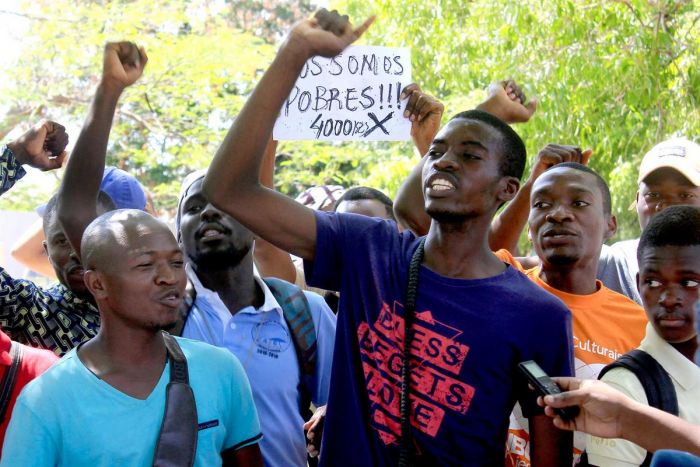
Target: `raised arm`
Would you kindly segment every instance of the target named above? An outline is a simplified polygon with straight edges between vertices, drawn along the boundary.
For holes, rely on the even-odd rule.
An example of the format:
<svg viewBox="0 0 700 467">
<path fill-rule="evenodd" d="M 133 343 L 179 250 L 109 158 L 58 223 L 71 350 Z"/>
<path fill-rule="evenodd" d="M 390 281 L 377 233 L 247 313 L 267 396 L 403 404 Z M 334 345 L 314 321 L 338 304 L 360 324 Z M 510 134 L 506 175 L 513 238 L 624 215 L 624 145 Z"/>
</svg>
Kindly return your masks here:
<svg viewBox="0 0 700 467">
<path fill-rule="evenodd" d="M 8 142 L 0 155 L 0 195 L 6 192 L 20 179 L 27 173 L 21 166 L 26 165 L 45 171 L 60 168 L 66 156 L 65 148 L 68 142 L 68 136 L 63 126 L 53 121 L 42 121 L 14 141 Z"/>
<path fill-rule="evenodd" d="M 97 199 L 105 165 L 106 152 L 109 135 L 117 104 L 123 90 L 132 84 L 140 77 L 147 62 L 147 57 L 144 50 L 129 42 L 107 43 L 104 50 L 103 69 L 102 75 L 83 127 L 74 148 L 60 189 L 57 208 L 58 218 L 74 250 L 80 257 L 80 245 L 83 232 L 87 226 L 97 215 Z"/>
<path fill-rule="evenodd" d="M 439 130 L 442 116 L 444 112 L 444 105 L 435 98 L 423 92 L 417 84 L 413 83 L 406 87 L 402 93 L 401 99 L 408 97 L 404 115 L 411 120 L 411 136 L 418 153 L 421 157 L 420 162 L 415 166 L 399 189 L 394 204 L 394 213 L 398 222 L 418 235 L 426 234 L 430 226 L 431 219 L 425 211 L 424 206 L 423 190 L 421 184 L 421 174 L 425 159 L 432 141 Z"/>
<path fill-rule="evenodd" d="M 576 378 L 553 378 L 565 392 L 559 395 L 542 397 L 537 402 L 545 406 L 545 413 L 554 419 L 554 425 L 563 430 L 574 430 L 605 438 L 621 438 L 632 442 L 649 451 L 656 451 L 660 449 L 674 449 L 700 455 L 700 426 L 692 424 L 680 418 L 636 401 L 598 380 L 583 380 Z M 579 406 L 581 410 L 575 420 L 565 421 L 555 414 L 554 409 L 568 406 Z"/>
<path fill-rule="evenodd" d="M 347 17 L 321 10 L 312 18 L 301 21 L 295 25 L 278 52 L 275 58 L 234 122 L 212 163 L 204 182 L 203 193 L 215 206 L 231 215 L 260 237 L 289 252 L 306 259 L 313 259 L 316 242 L 316 226 L 313 211 L 300 205 L 293 200 L 262 185 L 259 176 L 263 155 L 278 113 L 289 94 L 306 61 L 314 55 L 329 57 L 337 55 L 360 37 L 373 21 L 372 17 L 356 29 L 350 24 Z"/>
</svg>

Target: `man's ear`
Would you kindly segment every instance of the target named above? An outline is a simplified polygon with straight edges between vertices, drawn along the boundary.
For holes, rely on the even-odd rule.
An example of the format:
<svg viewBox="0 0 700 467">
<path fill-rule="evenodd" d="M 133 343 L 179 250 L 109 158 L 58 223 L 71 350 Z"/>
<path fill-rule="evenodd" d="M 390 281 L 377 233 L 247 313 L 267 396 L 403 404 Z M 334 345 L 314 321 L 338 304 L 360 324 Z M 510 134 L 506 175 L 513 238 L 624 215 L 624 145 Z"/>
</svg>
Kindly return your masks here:
<svg viewBox="0 0 700 467">
<path fill-rule="evenodd" d="M 501 203 L 510 201 L 514 199 L 520 187 L 520 182 L 517 178 L 508 176 L 501 178 L 501 186 L 500 192 L 498 198 Z"/>
<path fill-rule="evenodd" d="M 96 300 L 105 299 L 108 295 L 104 282 L 104 278 L 99 272 L 92 270 L 87 270 L 84 274 L 84 282 L 89 291 L 93 295 Z"/>
<path fill-rule="evenodd" d="M 636 279 L 637 290 L 640 294 L 641 296 L 641 294 L 640 275 L 639 272 L 637 272 L 635 280 Z"/>
<path fill-rule="evenodd" d="M 45 240 L 43 240 L 42 243 L 43 248 L 45 253 L 46 253 L 47 257 L 49 257 L 48 250 L 47 241 Z"/>
<path fill-rule="evenodd" d="M 603 240 L 606 241 L 615 235 L 617 228 L 617 221 L 615 216 L 611 214 L 607 216 L 606 223 L 606 229 Z"/>
</svg>

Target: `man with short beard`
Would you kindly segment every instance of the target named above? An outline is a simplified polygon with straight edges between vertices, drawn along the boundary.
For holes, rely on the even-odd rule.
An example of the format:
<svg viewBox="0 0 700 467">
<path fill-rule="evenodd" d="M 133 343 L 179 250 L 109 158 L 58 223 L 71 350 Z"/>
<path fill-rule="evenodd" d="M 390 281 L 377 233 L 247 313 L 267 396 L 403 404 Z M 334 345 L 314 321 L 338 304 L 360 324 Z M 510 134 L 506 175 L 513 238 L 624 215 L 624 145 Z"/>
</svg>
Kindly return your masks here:
<svg viewBox="0 0 700 467">
<path fill-rule="evenodd" d="M 230 216 L 214 207 L 202 194 L 202 184 L 206 171 L 191 173 L 183 182 L 176 219 L 180 242 L 187 257 L 187 273 L 196 293 L 196 298 L 185 320 L 182 336 L 225 348 L 239 358 L 249 378 L 264 437 L 259 443 L 266 465 L 272 467 L 305 467 L 307 460 L 303 426 L 309 411 L 309 401 L 316 407 L 325 406 L 328 397 L 336 320 L 321 296 L 311 292 L 303 292 L 313 323 L 316 345 L 314 367 L 309 377 L 303 374 L 291 327 L 285 318 L 281 305 L 266 282 L 256 271 L 253 260 L 254 235 Z"/>
<path fill-rule="evenodd" d="M 167 350 L 163 330 L 171 329 L 177 322 L 186 283 L 183 254 L 168 227 L 145 212 L 134 210 L 118 210 L 100 216 L 86 228 L 82 243 L 75 248 L 86 268 L 85 283 L 97 302 L 101 319 L 101 327 L 96 337 L 70 352 L 47 372 L 25 387 L 16 404 L 5 441 L 1 466 L 47 467 L 64 465 L 89 467 L 111 465 L 152 466 L 161 439 L 158 434 L 164 423 L 166 405 L 177 413 L 183 406 L 172 407 L 165 401 L 172 395 L 169 380 L 174 371 L 171 350 Z M 257 443 L 261 436 L 255 408 L 245 374 L 238 360 L 228 352 L 199 342 L 175 338 L 187 362 L 184 372 L 194 397 L 193 440 L 178 438 L 184 443 L 195 442 L 194 465 L 200 467 L 217 465 L 262 467 L 262 460 Z"/>
<path fill-rule="evenodd" d="M 566 162 L 552 166 L 539 176 L 533 184 L 530 197 L 529 234 L 541 266 L 527 270 L 505 250 L 500 250 L 496 255 L 520 269 L 535 283 L 564 302 L 572 312 L 575 360 L 577 377 L 595 379 L 604 366 L 613 362 L 619 356 L 637 347 L 643 338 L 646 325 L 646 318 L 642 308 L 627 297 L 609 289 L 595 277 L 602 243 L 615 233 L 617 223 L 611 212 L 611 197 L 606 183 L 595 171 L 580 163 Z M 508 448 L 508 465 L 529 466 L 527 447 L 529 438 L 526 425 L 517 408 L 512 418 Z M 575 440 L 576 455 L 585 449 L 585 438 L 577 432 Z M 575 151 L 575 147 L 555 146 L 558 151 Z M 540 153 L 540 158 L 553 148 L 551 144 Z"/>
<path fill-rule="evenodd" d="M 362 35 L 372 21 L 355 28 L 336 12 L 319 11 L 316 16 L 296 24 L 229 131 L 208 172 L 202 187 L 205 197 L 262 238 L 304 259 L 309 284 L 341 292 L 331 390 L 320 455 L 323 466 L 441 465 L 502 466 L 509 415 L 516 400 L 533 403 L 525 381 L 518 379 L 517 362 L 533 358 L 548 372 L 572 372 L 571 317 L 564 304 L 503 263 L 488 249 L 487 232 L 498 206 L 514 197 L 525 165 L 525 144 L 507 124 L 484 112 L 474 111 L 457 114 L 438 134 L 430 146 L 422 177 L 424 201 L 432 221 L 427 237 L 418 239 L 410 232 L 399 233 L 393 222 L 364 216 L 313 211 L 261 185 L 259 178 L 261 160 L 275 121 L 306 61 L 314 55 L 334 57 Z M 545 415 L 532 411 L 533 456 L 539 466 L 559 466 L 571 462 L 571 438 L 556 430 Z M 520 330 L 517 336 L 503 331 L 507 326 Z"/>
<path fill-rule="evenodd" d="M 255 388 L 255 402 L 262 416 L 265 442 L 261 446 L 267 463 L 272 466 L 305 465 L 306 455 L 301 410 L 302 401 L 310 402 L 301 393 L 301 377 L 291 333 L 282 317 L 282 311 L 267 287 L 253 275 L 252 234 L 228 216 L 209 205 L 201 193 L 201 183 L 204 176 L 203 171 L 185 180 L 178 212 L 178 228 L 182 220 L 181 239 L 191 262 L 190 276 L 197 294 L 196 302 L 186 321 L 183 335 L 228 349 L 241 360 Z M 105 161 L 107 143 L 116 104 L 122 91 L 139 78 L 146 64 L 146 55 L 133 44 L 124 42 L 106 45 L 102 78 L 66 172 L 60 198 L 59 217 L 70 240 L 77 243 L 86 225 L 95 217 L 94 194 L 98 188 Z M 328 390 L 335 324 L 334 318 L 320 297 L 307 295 L 317 334 L 314 379 L 309 384 L 309 398 L 318 406 L 325 404 Z"/>
</svg>

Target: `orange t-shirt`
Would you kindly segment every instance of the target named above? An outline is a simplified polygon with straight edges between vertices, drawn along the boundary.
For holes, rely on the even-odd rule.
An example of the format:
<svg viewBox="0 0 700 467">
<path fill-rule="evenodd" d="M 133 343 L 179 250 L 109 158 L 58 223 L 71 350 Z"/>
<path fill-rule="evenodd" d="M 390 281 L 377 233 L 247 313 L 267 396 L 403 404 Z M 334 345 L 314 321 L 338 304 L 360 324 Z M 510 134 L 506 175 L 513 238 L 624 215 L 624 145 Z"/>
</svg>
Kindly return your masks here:
<svg viewBox="0 0 700 467">
<path fill-rule="evenodd" d="M 644 337 L 647 321 L 646 315 L 642 307 L 627 297 L 609 289 L 597 280 L 597 292 L 587 295 L 578 295 L 565 292 L 552 288 L 539 277 L 540 267 L 524 270 L 507 250 L 500 250 L 494 254 L 500 259 L 512 265 L 522 272 L 546 291 L 554 295 L 564 302 L 572 313 L 573 338 L 576 376 L 581 378 L 595 379 L 604 366 L 614 361 L 623 354 L 638 347 Z M 529 435 L 523 427 L 523 418 L 518 408 L 511 417 L 511 425 L 509 431 L 506 465 L 512 465 L 521 467 L 529 465 Z M 585 447 L 585 438 L 577 432 L 574 444 L 577 454 Z"/>
</svg>

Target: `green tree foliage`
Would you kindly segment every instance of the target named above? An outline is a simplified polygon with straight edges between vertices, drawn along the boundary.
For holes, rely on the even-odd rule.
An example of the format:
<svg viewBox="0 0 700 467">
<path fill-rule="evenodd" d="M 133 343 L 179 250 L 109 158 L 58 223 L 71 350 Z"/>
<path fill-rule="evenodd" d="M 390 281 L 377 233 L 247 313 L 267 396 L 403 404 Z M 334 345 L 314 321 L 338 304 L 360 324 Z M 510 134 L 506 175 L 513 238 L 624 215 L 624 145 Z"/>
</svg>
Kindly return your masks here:
<svg viewBox="0 0 700 467">
<path fill-rule="evenodd" d="M 146 75 L 121 98 L 111 135 L 108 162 L 134 174 L 152 191 L 161 206 L 174 206 L 181 178 L 194 168 L 206 167 L 232 121 L 274 53 L 274 47 L 261 37 L 236 28 L 240 11 L 235 5 L 218 2 L 191 2 L 183 0 L 144 0 L 105 2 L 54 0 L 28 1 L 24 8 L 33 25 L 22 40 L 23 53 L 13 68 L 12 81 L 0 98 L 3 105 L 17 113 L 30 113 L 34 109 L 43 109 L 40 114 L 77 127 L 81 124 L 101 70 L 102 49 L 105 42 L 126 39 L 144 45 L 150 57 Z"/>
<path fill-rule="evenodd" d="M 362 40 L 364 44 L 411 47 L 414 79 L 446 103 L 446 117 L 479 103 L 489 82 L 513 77 L 541 102 L 534 120 L 518 127 L 532 158 L 548 141 L 594 148 L 591 165 L 609 179 L 622 238 L 638 234 L 635 214 L 627 209 L 635 194 L 637 166 L 644 152 L 663 139 L 680 133 L 697 140 L 700 130 L 700 10 L 698 0 L 613 0 L 609 1 L 539 0 L 435 0 L 426 2 L 337 0 L 331 5 L 359 20 L 374 12 L 378 19 Z M 103 1 L 33 0 L 22 7 L 32 26 L 22 41 L 23 52 L 0 96 L 0 107 L 13 109 L 0 125 L 16 124 L 18 117 L 44 115 L 80 126 L 99 72 L 102 44 L 108 40 L 130 39 L 145 45 L 151 58 L 145 75 L 121 100 L 110 142 L 109 162 L 134 172 L 155 194 L 157 204 L 173 208 L 182 176 L 192 169 L 206 167 L 231 122 L 274 54 L 275 44 L 292 23 L 315 9 L 308 1 L 227 0 L 137 0 Z M 312 184 L 372 185 L 392 195 L 417 159 L 410 143 L 336 143 L 282 142 L 278 151 L 289 154 L 276 174 L 279 189 L 293 195 Z M 31 198 L 19 193 L 16 200 Z"/>
<path fill-rule="evenodd" d="M 636 190 L 637 168 L 643 154 L 655 144 L 672 135 L 684 135 L 697 141 L 700 130 L 700 2 L 689 0 L 623 0 L 609 1 L 521 0 L 479 1 L 442 0 L 426 2 L 344 0 L 335 5 L 357 19 L 375 13 L 378 21 L 368 32 L 367 43 L 411 47 L 414 77 L 427 90 L 445 101 L 447 115 L 463 110 L 463 106 L 476 104 L 474 90 L 484 88 L 492 81 L 510 77 L 525 85 L 529 95 L 538 97 L 541 105 L 532 121 L 517 128 L 525 140 L 532 159 L 547 142 L 578 145 L 595 149 L 591 165 L 609 180 L 620 225 L 619 237 L 630 237 L 638 234 L 636 215 L 628 210 Z"/>
</svg>

